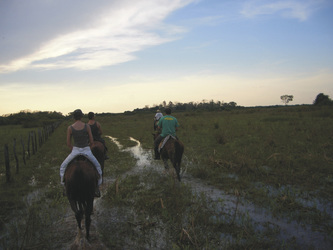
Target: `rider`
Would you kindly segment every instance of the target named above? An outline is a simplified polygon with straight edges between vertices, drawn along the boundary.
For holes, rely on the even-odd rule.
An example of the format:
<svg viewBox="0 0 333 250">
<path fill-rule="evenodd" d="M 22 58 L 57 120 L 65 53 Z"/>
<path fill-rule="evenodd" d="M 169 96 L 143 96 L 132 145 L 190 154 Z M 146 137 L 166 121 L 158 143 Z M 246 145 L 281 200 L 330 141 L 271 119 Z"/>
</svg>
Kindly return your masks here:
<svg viewBox="0 0 333 250">
<path fill-rule="evenodd" d="M 109 159 L 109 158 L 106 153 L 107 152 L 107 148 L 105 144 L 105 140 L 101 138 L 102 131 L 101 126 L 99 122 L 95 121 L 95 115 L 93 112 L 89 112 L 88 115 L 88 119 L 89 119 L 88 123 L 90 126 L 93 138 L 94 141 L 98 141 L 102 143 L 104 146 L 104 150 L 105 160 Z"/>
<path fill-rule="evenodd" d="M 95 197 L 100 197 L 100 193 L 99 188 L 102 182 L 102 172 L 101 167 L 99 163 L 92 153 L 92 152 L 89 146 L 93 144 L 93 139 L 91 131 L 90 126 L 81 121 L 83 114 L 80 109 L 76 109 L 73 113 L 75 121 L 72 125 L 67 128 L 67 146 L 70 148 L 71 152 L 61 165 L 60 170 L 61 184 L 64 185 L 64 176 L 67 166 L 76 156 L 80 155 L 84 155 L 88 159 L 94 164 L 99 175 L 98 184 L 95 191 Z M 74 147 L 72 144 L 71 138 L 73 137 L 74 143 Z"/>
<path fill-rule="evenodd" d="M 176 131 L 178 130 L 179 126 L 179 124 L 176 118 L 172 116 L 171 115 L 171 109 L 169 108 L 165 109 L 166 115 L 161 118 L 158 123 L 158 129 L 162 129 L 160 130 L 162 131 L 160 135 L 158 135 L 154 142 L 154 148 L 155 156 L 155 160 L 159 160 L 160 158 L 160 154 L 158 150 L 158 147 L 160 143 L 163 139 L 164 138 L 169 135 L 176 137 Z"/>
<path fill-rule="evenodd" d="M 160 119 L 161 117 L 162 119 L 163 115 L 160 110 L 157 110 L 157 112 L 154 117 L 154 131 L 156 131 L 157 125 L 157 123 Z"/>
</svg>

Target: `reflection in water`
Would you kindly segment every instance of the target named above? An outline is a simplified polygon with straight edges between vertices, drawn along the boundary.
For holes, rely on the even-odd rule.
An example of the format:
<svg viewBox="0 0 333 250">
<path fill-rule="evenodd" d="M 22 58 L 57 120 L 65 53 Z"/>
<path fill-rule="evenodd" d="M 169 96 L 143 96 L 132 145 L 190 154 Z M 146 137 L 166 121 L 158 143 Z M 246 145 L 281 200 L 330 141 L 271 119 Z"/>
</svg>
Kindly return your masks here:
<svg viewBox="0 0 333 250">
<path fill-rule="evenodd" d="M 136 142 L 137 144 L 136 146 L 125 149 L 125 151 L 127 151 L 131 152 L 133 156 L 137 159 L 137 164 L 135 164 L 139 167 L 143 167 L 151 165 L 151 161 L 152 157 L 151 152 L 145 150 L 141 147 L 141 143 L 137 140 L 131 137 L 130 136 L 130 140 Z"/>
<path fill-rule="evenodd" d="M 146 167 L 151 165 L 152 155 L 148 150 L 144 150 L 141 146 L 141 142 L 131 137 L 129 139 L 134 142 L 136 142 L 136 144 L 135 146 L 123 149 L 123 146 L 116 140 L 118 139 L 110 136 L 105 136 L 107 137 L 114 143 L 116 144 L 119 149 L 126 152 L 130 152 L 137 161 L 136 166 L 140 168 Z"/>
</svg>

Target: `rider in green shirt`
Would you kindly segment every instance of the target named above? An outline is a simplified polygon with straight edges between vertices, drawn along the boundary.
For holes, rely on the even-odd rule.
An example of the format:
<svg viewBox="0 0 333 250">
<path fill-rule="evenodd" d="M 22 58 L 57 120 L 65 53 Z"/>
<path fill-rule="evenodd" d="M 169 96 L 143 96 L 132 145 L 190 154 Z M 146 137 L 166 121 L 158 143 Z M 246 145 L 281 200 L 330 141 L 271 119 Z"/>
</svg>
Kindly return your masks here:
<svg viewBox="0 0 333 250">
<path fill-rule="evenodd" d="M 176 118 L 172 116 L 171 115 L 171 109 L 169 108 L 165 109 L 166 115 L 161 118 L 160 119 L 158 123 L 158 128 L 162 131 L 160 135 L 155 139 L 154 144 L 155 159 L 160 159 L 160 155 L 158 151 L 158 146 L 163 139 L 167 136 L 170 135 L 176 137 L 176 131 L 178 130 L 179 126 L 179 124 Z"/>
</svg>

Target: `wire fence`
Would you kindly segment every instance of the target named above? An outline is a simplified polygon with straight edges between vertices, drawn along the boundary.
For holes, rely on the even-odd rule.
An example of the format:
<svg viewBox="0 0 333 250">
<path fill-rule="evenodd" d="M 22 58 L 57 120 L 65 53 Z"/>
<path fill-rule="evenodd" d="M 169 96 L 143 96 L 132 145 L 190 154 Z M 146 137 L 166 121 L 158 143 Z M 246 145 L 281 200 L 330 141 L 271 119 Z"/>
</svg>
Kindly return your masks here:
<svg viewBox="0 0 333 250">
<path fill-rule="evenodd" d="M 4 160 L 0 161 L 2 166 L 3 163 L 4 165 L 6 179 L 6 182 L 10 182 L 12 178 L 13 166 L 16 174 L 19 174 L 21 163 L 25 166 L 27 162 L 31 157 L 31 156 L 36 154 L 37 152 L 43 145 L 48 139 L 49 137 L 54 131 L 62 122 L 57 122 L 50 125 L 45 126 L 42 128 L 38 128 L 34 130 L 29 131 L 25 141 L 22 135 L 18 141 L 17 138 L 13 138 L 12 144 L 8 143 L 4 144 Z"/>
</svg>

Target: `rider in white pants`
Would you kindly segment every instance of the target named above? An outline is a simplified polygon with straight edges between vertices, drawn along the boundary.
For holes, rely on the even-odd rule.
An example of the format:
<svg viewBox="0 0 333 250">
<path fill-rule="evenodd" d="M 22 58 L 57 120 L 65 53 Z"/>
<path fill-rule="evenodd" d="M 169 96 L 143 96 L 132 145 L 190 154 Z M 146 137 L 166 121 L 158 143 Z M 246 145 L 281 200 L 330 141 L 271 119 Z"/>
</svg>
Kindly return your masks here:
<svg viewBox="0 0 333 250">
<path fill-rule="evenodd" d="M 82 148 L 76 147 L 74 146 L 71 152 L 61 165 L 60 170 L 61 184 L 64 185 L 63 177 L 67 166 L 76 156 L 81 155 L 85 156 L 87 158 L 95 165 L 100 177 L 98 180 L 98 185 L 99 187 L 102 183 L 102 172 L 101 167 L 99 163 L 93 154 L 89 146 L 87 147 Z"/>
<path fill-rule="evenodd" d="M 70 162 L 72 160 L 78 155 L 82 155 L 86 157 L 95 165 L 96 169 L 99 174 L 98 185 L 96 189 L 95 196 L 100 198 L 100 192 L 98 187 L 102 184 L 102 172 L 101 167 L 99 163 L 92 153 L 89 144 L 92 145 L 93 143 L 93 139 L 91 131 L 90 126 L 81 121 L 83 115 L 82 110 L 78 109 L 73 112 L 75 121 L 72 125 L 68 127 L 67 132 L 67 145 L 71 150 L 71 152 L 61 165 L 60 170 L 61 184 L 65 185 L 64 184 L 64 176 L 67 166 Z M 74 141 L 74 145 L 72 145 L 72 136 Z"/>
</svg>

